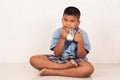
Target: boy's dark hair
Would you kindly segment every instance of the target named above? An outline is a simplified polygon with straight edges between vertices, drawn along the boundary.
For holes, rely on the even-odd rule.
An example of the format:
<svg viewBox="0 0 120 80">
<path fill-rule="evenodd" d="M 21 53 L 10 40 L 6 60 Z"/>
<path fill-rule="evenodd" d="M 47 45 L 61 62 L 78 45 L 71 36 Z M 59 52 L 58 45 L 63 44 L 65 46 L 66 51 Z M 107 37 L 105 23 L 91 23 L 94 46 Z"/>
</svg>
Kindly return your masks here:
<svg viewBox="0 0 120 80">
<path fill-rule="evenodd" d="M 71 6 L 67 7 L 64 11 L 63 16 L 66 14 L 69 15 L 73 15 L 78 17 L 79 20 L 80 18 L 81 13 L 80 10 L 78 8 Z"/>
</svg>

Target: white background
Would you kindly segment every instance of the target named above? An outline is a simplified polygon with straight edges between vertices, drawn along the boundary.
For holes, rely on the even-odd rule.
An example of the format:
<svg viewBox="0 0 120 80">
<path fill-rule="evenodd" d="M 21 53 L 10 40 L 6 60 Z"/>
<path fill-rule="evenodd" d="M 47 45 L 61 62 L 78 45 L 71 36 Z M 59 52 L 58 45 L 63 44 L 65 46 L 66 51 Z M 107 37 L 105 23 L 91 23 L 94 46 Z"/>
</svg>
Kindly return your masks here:
<svg viewBox="0 0 120 80">
<path fill-rule="evenodd" d="M 61 20 L 63 12 L 64 9 L 68 6 L 74 6 L 78 7 L 81 11 L 82 15 L 81 16 L 81 22 L 80 27 L 86 31 L 87 31 L 90 40 L 91 46 L 91 50 L 89 54 L 88 55 L 89 60 L 93 63 L 120 63 L 120 11 L 120 1 L 118 0 L 0 0 L 0 62 L 29 62 L 29 60 L 30 56 L 38 54 L 51 54 L 53 53 L 49 50 L 49 46 L 51 41 L 51 36 L 53 32 L 56 28 L 61 27 Z"/>
</svg>

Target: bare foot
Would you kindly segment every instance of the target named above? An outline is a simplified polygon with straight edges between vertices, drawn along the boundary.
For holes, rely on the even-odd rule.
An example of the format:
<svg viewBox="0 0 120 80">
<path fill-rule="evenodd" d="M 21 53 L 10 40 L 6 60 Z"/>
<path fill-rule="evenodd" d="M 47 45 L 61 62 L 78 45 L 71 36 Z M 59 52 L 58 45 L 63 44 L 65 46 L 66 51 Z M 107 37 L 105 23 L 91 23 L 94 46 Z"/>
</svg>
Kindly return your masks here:
<svg viewBox="0 0 120 80">
<path fill-rule="evenodd" d="M 74 67 L 78 67 L 78 64 L 73 60 L 70 61 L 71 63 Z"/>
<path fill-rule="evenodd" d="M 77 67 L 78 67 L 78 64 L 73 60 L 69 61 L 71 62 L 66 63 L 66 67 L 65 68 Z"/>
<path fill-rule="evenodd" d="M 42 69 L 40 72 L 40 75 L 43 76 L 45 75 L 47 70 L 46 69 Z"/>
<path fill-rule="evenodd" d="M 40 72 L 40 76 L 43 76 L 52 75 L 54 74 L 50 74 L 54 72 L 53 71 L 52 69 L 42 69 Z"/>
</svg>

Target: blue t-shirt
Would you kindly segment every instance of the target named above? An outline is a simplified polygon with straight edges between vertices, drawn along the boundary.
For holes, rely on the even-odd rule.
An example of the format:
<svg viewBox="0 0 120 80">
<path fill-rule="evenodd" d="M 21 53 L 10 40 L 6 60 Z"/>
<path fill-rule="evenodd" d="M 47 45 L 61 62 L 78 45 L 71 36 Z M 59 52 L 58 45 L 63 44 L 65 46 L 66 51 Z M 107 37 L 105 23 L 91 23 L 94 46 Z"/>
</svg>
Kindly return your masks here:
<svg viewBox="0 0 120 80">
<path fill-rule="evenodd" d="M 66 56 L 71 55 L 75 57 L 76 57 L 77 47 L 77 43 L 73 42 L 75 41 L 70 41 L 66 40 L 65 42 L 64 49 L 62 56 Z M 52 42 L 51 40 L 50 50 L 53 50 L 54 48 L 57 44 L 60 38 L 60 33 L 62 28 L 57 28 L 59 29 L 56 29 L 52 36 Z M 90 51 L 90 45 L 87 33 L 83 30 L 81 30 L 82 32 L 82 34 L 84 42 L 84 46 L 87 51 Z"/>
</svg>

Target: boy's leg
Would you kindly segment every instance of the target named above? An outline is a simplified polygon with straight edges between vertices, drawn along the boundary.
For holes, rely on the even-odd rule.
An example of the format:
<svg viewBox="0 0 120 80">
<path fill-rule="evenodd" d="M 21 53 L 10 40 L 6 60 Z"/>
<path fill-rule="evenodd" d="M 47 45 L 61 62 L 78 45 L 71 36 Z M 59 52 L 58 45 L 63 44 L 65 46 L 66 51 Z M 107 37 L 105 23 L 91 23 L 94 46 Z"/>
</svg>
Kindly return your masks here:
<svg viewBox="0 0 120 80">
<path fill-rule="evenodd" d="M 33 56 L 30 58 L 30 62 L 33 67 L 39 70 L 44 69 L 42 68 L 51 69 L 64 69 L 72 67 L 76 67 L 77 66 L 74 61 L 70 61 L 70 62 L 63 64 L 59 64 L 51 61 L 46 57 L 48 56 L 42 55 L 35 55 L 37 56 Z"/>
<path fill-rule="evenodd" d="M 94 69 L 92 65 L 91 64 L 91 63 L 83 61 L 81 62 L 80 63 L 78 67 L 75 67 L 61 70 L 45 69 L 41 70 L 40 74 L 41 76 L 48 75 L 52 75 L 63 76 L 76 77 L 82 77 L 80 78 L 85 77 L 91 77 L 89 76 L 93 73 Z"/>
</svg>

